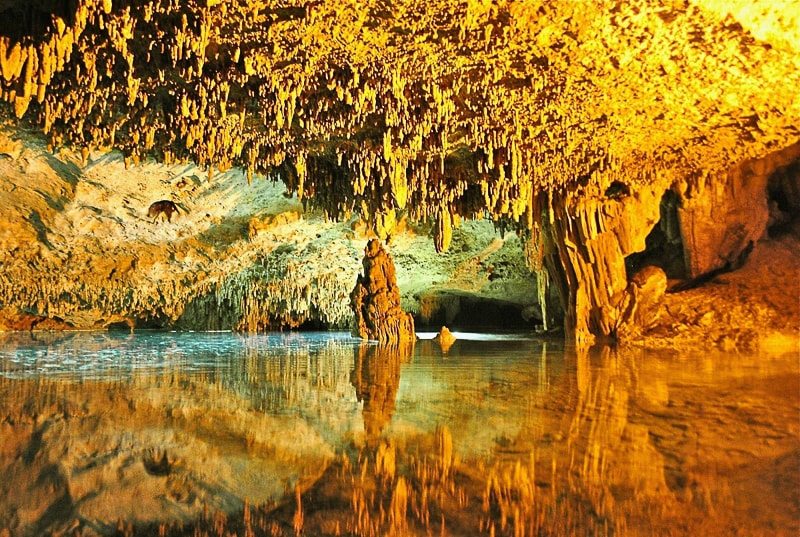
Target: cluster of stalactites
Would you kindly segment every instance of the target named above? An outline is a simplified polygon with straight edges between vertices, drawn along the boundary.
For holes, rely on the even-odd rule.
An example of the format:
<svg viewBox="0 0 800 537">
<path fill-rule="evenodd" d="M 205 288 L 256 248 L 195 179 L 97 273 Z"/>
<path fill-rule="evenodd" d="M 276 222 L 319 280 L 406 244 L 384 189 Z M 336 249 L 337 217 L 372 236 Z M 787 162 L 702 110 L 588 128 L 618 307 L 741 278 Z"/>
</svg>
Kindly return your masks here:
<svg viewBox="0 0 800 537">
<path fill-rule="evenodd" d="M 302 263 L 289 263 L 283 270 L 265 269 L 263 265 L 256 264 L 209 289 L 214 299 L 210 306 L 217 311 L 221 308 L 230 310 L 236 322 L 230 327 L 237 331 L 250 332 L 299 327 L 308 322 L 317 322 L 329 327 L 340 327 L 348 325 L 352 313 L 346 300 L 350 279 L 339 270 L 319 271 L 311 272 L 302 270 Z"/>
<path fill-rule="evenodd" d="M 37 43 L 32 40 L 17 41 L 7 36 L 0 37 L 0 93 L 2 100 L 12 104 L 16 117 L 21 118 L 34 100 L 40 104 L 44 102 L 48 87 L 54 75 L 64 70 L 66 64 L 70 61 L 74 49 L 90 19 L 97 21 L 101 20 L 101 15 L 97 8 L 102 9 L 104 14 L 109 14 L 102 6 L 96 6 L 89 2 L 78 2 L 73 20 L 70 25 L 59 15 L 52 15 L 50 28 L 46 38 Z"/>
<path fill-rule="evenodd" d="M 575 14 L 570 3 L 503 3 L 435 1 L 393 5 L 391 14 L 381 2 L 354 0 L 308 3 L 289 8 L 279 0 L 254 3 L 229 0 L 80 0 L 68 22 L 56 15 L 42 37 L 0 38 L 0 90 L 18 117 L 35 115 L 54 144 L 80 145 L 86 156 L 96 147 L 118 147 L 134 163 L 147 154 L 166 160 L 192 160 L 211 170 L 240 166 L 251 174 L 279 174 L 290 190 L 337 218 L 357 210 L 379 227 L 390 228 L 399 211 L 434 224 L 436 249 L 446 250 L 459 217 L 485 216 L 530 229 L 529 207 L 535 192 L 599 181 L 602 174 L 620 175 L 626 162 L 632 161 L 647 175 L 686 159 L 672 144 L 699 138 L 698 127 L 681 118 L 664 123 L 673 100 L 690 93 L 695 45 L 683 34 L 690 25 L 709 26 L 701 13 L 676 11 L 666 18 L 643 10 L 588 7 Z M 762 110 L 756 123 L 725 121 L 723 141 L 780 137 L 793 115 Z M 749 87 L 739 54 L 726 46 L 708 48 L 726 74 L 730 92 Z M 654 60 L 624 70 L 614 55 L 622 56 L 628 46 L 645 47 L 648 43 L 685 63 L 665 66 Z M 618 29 L 617 43 L 584 31 L 594 23 Z M 729 160 L 750 151 L 738 141 L 714 152 Z M 637 110 L 630 101 L 641 93 L 652 110 Z M 770 105 L 780 109 L 787 101 L 783 93 L 772 97 Z M 730 31 L 714 27 L 726 41 L 737 43 Z M 758 66 L 775 60 L 759 52 Z M 621 101 L 609 100 L 610 83 Z M 684 26 L 671 32 L 670 21 Z M 768 105 L 748 98 L 753 107 Z"/>
<path fill-rule="evenodd" d="M 95 147 L 119 146 L 134 163 L 143 155 L 153 153 L 165 160 L 191 159 L 211 169 L 241 165 L 249 174 L 291 169 L 281 177 L 300 198 L 308 197 L 335 218 L 358 210 L 385 227 L 397 211 L 408 211 L 413 219 L 435 221 L 437 250 L 446 250 L 459 214 L 470 217 L 481 214 L 518 220 L 524 212 L 534 183 L 555 179 L 559 175 L 533 173 L 544 165 L 543 151 L 525 151 L 538 138 L 553 140 L 564 127 L 550 115 L 541 113 L 536 124 L 499 125 L 485 115 L 510 90 L 499 83 L 497 92 L 490 91 L 495 72 L 476 70 L 411 79 L 400 62 L 331 57 L 332 50 L 320 50 L 318 56 L 275 70 L 281 59 L 272 57 L 284 39 L 265 21 L 250 28 L 266 41 L 259 46 L 238 44 L 222 31 L 244 21 L 244 8 L 223 3 L 215 9 L 203 4 L 156 1 L 133 4 L 85 0 L 79 4 L 71 27 L 55 15 L 48 39 L 38 43 L 0 41 L 4 100 L 14 103 L 16 115 L 22 118 L 35 96 L 38 115 L 54 146 L 64 143 L 81 145 L 86 156 Z M 542 71 L 530 81 L 540 103 L 553 98 L 547 72 Z M 275 25 L 288 23 L 275 15 L 268 21 Z"/>
</svg>

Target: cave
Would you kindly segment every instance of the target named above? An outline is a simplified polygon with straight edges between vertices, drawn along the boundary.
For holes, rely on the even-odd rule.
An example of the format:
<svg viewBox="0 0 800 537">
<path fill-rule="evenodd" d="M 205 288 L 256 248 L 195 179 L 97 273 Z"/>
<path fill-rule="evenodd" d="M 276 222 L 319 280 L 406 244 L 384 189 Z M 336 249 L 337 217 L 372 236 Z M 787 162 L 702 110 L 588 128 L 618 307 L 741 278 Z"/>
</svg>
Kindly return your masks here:
<svg viewBox="0 0 800 537">
<path fill-rule="evenodd" d="M 420 302 L 420 313 L 415 316 L 415 326 L 420 330 L 437 331 L 444 325 L 453 330 L 469 331 L 502 331 L 531 329 L 534 323 L 523 305 L 504 300 L 478 296 L 462 292 L 441 291 L 434 293 L 430 293 L 418 298 Z"/>
<path fill-rule="evenodd" d="M 121 320 L 107 323 L 105 327 L 109 332 L 121 332 L 123 331 L 132 332 L 135 326 L 135 323 L 131 321 Z"/>
<path fill-rule="evenodd" d="M 645 238 L 645 250 L 628 255 L 625 259 L 625 268 L 629 279 L 645 266 L 652 265 L 662 268 L 669 279 L 677 279 L 682 280 L 687 278 L 687 272 L 678 211 L 681 202 L 679 196 L 671 189 L 664 192 L 659 203 L 659 220 Z"/>
<path fill-rule="evenodd" d="M 283 327 L 342 327 L 350 322 L 344 280 L 356 274 L 357 241 L 371 238 L 360 229 L 344 231 L 351 242 L 335 251 L 342 259 L 336 275 L 330 266 L 296 279 L 302 263 L 317 262 L 324 245 L 303 243 L 302 253 L 287 232 L 281 249 L 242 251 L 241 241 L 262 244 L 306 216 L 341 224 L 356 216 L 379 238 L 402 245 L 404 233 L 427 234 L 445 261 L 422 260 L 401 250 L 399 256 L 424 266 L 452 260 L 453 236 L 463 223 L 485 219 L 526 241 L 524 253 L 538 297 L 509 296 L 508 303 L 544 303 L 549 289 L 557 291 L 561 306 L 541 309 L 562 311 L 565 334 L 576 342 L 616 336 L 626 320 L 627 282 L 646 264 L 661 267 L 669 279 L 692 279 L 738 265 L 761 238 L 765 218 L 772 237 L 792 228 L 797 144 L 792 93 L 781 90 L 768 99 L 753 87 L 785 88 L 792 60 L 775 52 L 793 39 L 738 20 L 728 27 L 717 7 L 680 10 L 628 24 L 629 14 L 598 8 L 596 20 L 635 40 L 655 39 L 651 26 L 670 43 L 652 43 L 659 50 L 693 49 L 698 42 L 684 37 L 714 26 L 724 42 L 734 44 L 750 32 L 771 46 L 731 83 L 723 109 L 695 109 L 692 121 L 676 120 L 674 104 L 715 78 L 687 53 L 670 57 L 670 69 L 649 65 L 632 69 L 615 53 L 608 57 L 564 39 L 581 33 L 583 20 L 567 18 L 552 29 L 539 11 L 506 7 L 444 6 L 441 16 L 425 6 L 426 30 L 443 25 L 429 40 L 419 39 L 412 6 L 368 8 L 344 25 L 335 22 L 339 14 L 328 1 L 295 7 L 269 3 L 254 10 L 228 1 L 186 4 L 103 0 L 5 0 L 0 10 L 21 24 L 0 25 L 0 100 L 8 125 L 2 150 L 10 170 L 34 144 L 50 153 L 41 170 L 64 181 L 39 189 L 50 203 L 24 210 L 36 215 L 34 248 L 8 243 L 17 260 L 8 267 L 8 280 L 24 281 L 32 266 L 44 263 L 43 295 L 31 290 L 3 297 L 10 317 L 43 306 L 71 326 L 90 327 L 103 318 L 159 319 L 159 326 L 262 331 Z M 183 208 L 183 231 L 218 250 L 209 255 L 199 243 L 161 259 L 136 247 L 108 255 L 93 246 L 87 262 L 107 267 L 111 288 L 102 279 L 80 286 L 62 278 L 57 262 L 34 260 L 40 244 L 59 259 L 78 259 L 51 238 L 64 235 L 58 216 L 76 195 L 76 180 L 96 169 L 93 185 L 103 183 L 102 172 L 120 165 L 134 176 L 156 162 L 166 166 L 160 180 L 139 180 L 134 190 L 122 181 L 77 203 L 70 226 L 80 238 L 116 218 L 122 236 L 139 225 L 139 205 L 170 201 Z M 495 61 L 472 70 L 458 64 L 466 51 L 480 56 L 499 28 L 514 35 L 500 49 L 525 62 Z M 132 283 L 164 262 L 165 285 Z M 364 31 L 386 47 L 369 55 L 353 37 Z M 137 244 L 170 244 L 161 231 L 137 231 Z M 713 51 L 721 68 L 741 63 L 731 47 Z M 260 185 L 261 180 L 282 182 L 285 202 Z M 770 217 L 757 196 L 768 174 Z M 35 142 L 14 127 L 28 121 L 40 138 Z M 582 53 L 583 76 L 563 69 Z M 211 186 L 216 179 L 232 195 L 216 199 Z M 68 296 L 92 317 L 70 309 L 57 296 Z M 216 257 L 229 265 L 227 274 L 215 273 Z M 528 294 L 530 286 L 514 283 L 508 292 Z M 673 36 L 666 28 L 672 24 L 692 29 Z M 486 283 L 477 300 L 495 296 Z M 233 191 L 249 201 L 233 207 Z M 28 224 L 8 235 L 27 237 Z M 416 61 L 431 71 L 405 69 Z M 721 124 L 718 118 L 735 116 L 741 121 Z M 457 275 L 453 265 L 441 282 Z M 99 239 L 115 249 L 111 235 Z M 476 268 L 472 281 L 486 281 Z M 499 315 L 517 324 L 519 315 Z M 607 106 L 615 98 L 626 107 Z M 234 187 L 244 177 L 249 188 Z M 324 243 L 325 233 L 309 233 Z M 301 37 L 319 35 L 313 44 Z"/>
<path fill-rule="evenodd" d="M 497 0 L 0 0 L 0 477 L 0 537 L 46 535 L 449 536 L 795 535 L 797 528 L 800 300 L 800 14 L 793 0 Z"/>
<path fill-rule="evenodd" d="M 790 164 L 774 171 L 768 178 L 767 189 L 769 212 L 768 234 L 772 237 L 776 237 L 786 233 L 793 233 L 798 234 L 798 219 L 800 219 L 800 160 L 796 160 Z"/>
</svg>

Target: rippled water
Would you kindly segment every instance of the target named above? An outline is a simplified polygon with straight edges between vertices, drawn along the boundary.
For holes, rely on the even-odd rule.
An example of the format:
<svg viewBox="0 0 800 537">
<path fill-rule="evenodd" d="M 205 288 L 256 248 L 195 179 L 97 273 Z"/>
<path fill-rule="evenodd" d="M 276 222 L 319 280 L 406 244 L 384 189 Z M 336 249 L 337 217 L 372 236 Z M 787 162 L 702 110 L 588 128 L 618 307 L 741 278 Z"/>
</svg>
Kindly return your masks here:
<svg viewBox="0 0 800 537">
<path fill-rule="evenodd" d="M 0 535 L 84 534 L 261 535 L 797 535 L 800 530 L 800 371 L 796 349 L 776 357 L 697 353 L 667 355 L 607 348 L 581 351 L 519 335 L 463 334 L 447 353 L 429 339 L 401 348 L 362 344 L 342 332 L 244 336 L 227 333 L 78 333 L 30 336 L 13 334 L 0 338 Z"/>
</svg>

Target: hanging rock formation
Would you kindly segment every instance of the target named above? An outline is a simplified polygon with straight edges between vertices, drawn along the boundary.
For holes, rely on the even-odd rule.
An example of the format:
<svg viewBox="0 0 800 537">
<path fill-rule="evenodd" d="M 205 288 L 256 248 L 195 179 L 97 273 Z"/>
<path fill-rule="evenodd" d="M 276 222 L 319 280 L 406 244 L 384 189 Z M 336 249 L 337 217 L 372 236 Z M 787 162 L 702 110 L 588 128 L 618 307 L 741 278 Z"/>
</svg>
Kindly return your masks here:
<svg viewBox="0 0 800 537">
<path fill-rule="evenodd" d="M 414 324 L 412 316 L 401 309 L 400 302 L 400 293 L 396 280 L 394 263 L 377 239 L 372 239 L 367 244 L 363 261 L 363 275 L 359 275 L 354 289 L 351 294 L 351 305 L 355 314 L 354 335 L 366 339 L 376 340 L 382 343 L 393 343 L 415 339 Z"/>
<path fill-rule="evenodd" d="M 578 342 L 591 343 L 595 336 L 616 336 L 618 328 L 623 321 L 628 289 L 628 282 L 625 265 L 625 256 L 645 249 L 645 238 L 659 218 L 660 187 L 643 189 L 634 197 L 625 186 L 622 194 L 610 196 L 597 191 L 571 192 L 537 196 L 531 210 L 536 216 L 532 226 L 528 249 L 531 268 L 541 275 L 538 281 L 548 281 L 557 286 L 564 307 L 566 328 Z"/>
</svg>

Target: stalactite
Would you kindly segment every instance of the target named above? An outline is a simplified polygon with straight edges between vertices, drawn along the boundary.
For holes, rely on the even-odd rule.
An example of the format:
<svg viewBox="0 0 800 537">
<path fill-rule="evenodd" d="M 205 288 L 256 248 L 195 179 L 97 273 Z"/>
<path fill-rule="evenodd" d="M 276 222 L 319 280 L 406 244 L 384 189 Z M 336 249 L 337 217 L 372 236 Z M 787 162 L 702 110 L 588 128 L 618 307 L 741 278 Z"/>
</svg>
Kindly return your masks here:
<svg viewBox="0 0 800 537">
<path fill-rule="evenodd" d="M 537 287 L 537 296 L 542 319 L 542 327 L 544 331 L 549 330 L 548 321 L 548 309 L 547 305 L 548 299 L 549 275 L 548 271 L 544 268 L 535 272 Z"/>
<path fill-rule="evenodd" d="M 453 224 L 452 213 L 448 210 L 442 209 L 437 213 L 434 231 L 434 244 L 437 252 L 445 252 L 449 249 L 452 239 L 452 228 Z"/>
<path fill-rule="evenodd" d="M 56 16 L 39 44 L 0 39 L 3 96 L 22 114 L 28 111 L 33 94 L 43 103 L 41 119 L 54 140 L 101 146 L 109 141 L 105 127 L 88 139 L 73 120 L 94 110 L 106 112 L 123 103 L 133 113 L 139 99 L 164 109 L 164 131 L 177 124 L 182 137 L 169 137 L 173 153 L 212 166 L 240 165 L 254 172 L 268 172 L 282 153 L 295 155 L 299 164 L 327 151 L 350 155 L 344 169 L 356 185 L 352 192 L 341 192 L 372 215 L 413 202 L 415 216 L 428 219 L 444 201 L 456 213 L 464 206 L 462 196 L 472 184 L 483 190 L 489 216 L 520 221 L 530 190 L 573 183 L 588 170 L 618 173 L 623 162 L 640 147 L 602 142 L 617 135 L 616 125 L 624 125 L 626 140 L 648 140 L 649 148 L 659 148 L 653 133 L 662 132 L 665 140 L 676 139 L 675 134 L 652 128 L 657 112 L 613 122 L 605 113 L 584 114 L 598 104 L 589 85 L 572 80 L 560 67 L 576 52 L 573 45 L 543 50 L 525 41 L 544 21 L 521 9 L 524 21 L 509 22 L 503 6 L 476 20 L 473 5 L 427 5 L 417 21 L 397 17 L 416 37 L 431 31 L 424 21 L 434 13 L 464 38 L 457 46 L 485 55 L 485 36 L 508 35 L 509 39 L 483 67 L 447 66 L 453 44 L 439 43 L 440 50 L 423 47 L 395 65 L 382 59 L 409 49 L 401 32 L 393 37 L 397 42 L 370 55 L 358 46 L 348 53 L 332 35 L 357 35 L 359 28 L 343 28 L 341 17 L 324 17 L 330 10 L 345 12 L 353 6 L 321 4 L 310 17 L 281 21 L 279 29 L 245 5 L 148 2 L 124 7 L 104 0 L 77 1 L 70 26 Z M 104 114 L 117 127 L 115 141 L 133 156 L 148 152 L 148 139 L 131 116 Z M 648 25 L 660 28 L 664 21 L 655 17 L 626 21 L 621 38 L 639 43 L 643 37 L 670 51 L 681 44 L 676 37 L 648 32 Z M 217 124 L 234 113 L 244 121 L 234 137 L 214 140 Z M 456 178 L 448 159 L 468 152 L 475 161 L 469 176 Z M 300 174 L 293 188 L 314 193 L 316 178 Z M 304 47 L 304 59 L 289 51 L 304 35 L 315 35 L 314 43 Z M 583 65 L 606 64 L 606 57 L 595 58 L 591 49 L 583 48 Z M 682 95 L 681 81 L 661 81 L 661 91 Z M 333 196 L 319 202 L 334 216 L 343 200 Z M 721 61 L 741 63 L 722 46 L 713 51 Z M 246 110 L 260 110 L 263 125 L 245 122 Z M 675 12 L 678 24 L 709 26 Z M 567 35 L 572 29 L 568 18 L 560 32 L 548 27 L 547 35 Z M 96 88 L 91 103 L 76 93 L 87 86 Z M 749 129 L 744 137 L 762 139 L 764 126 Z M 151 43 L 142 58 L 132 42 Z M 537 61 L 517 63 L 509 60 L 519 53 Z M 600 88 L 609 83 L 599 74 L 591 80 Z M 417 61 L 426 66 L 412 74 L 407 69 Z M 577 118 L 571 110 L 573 103 L 584 103 Z M 637 162 L 647 168 L 658 165 L 658 159 Z M 381 125 L 373 134 L 362 129 L 364 125 Z M 104 66 L 96 65 L 93 56 L 103 57 Z M 607 25 L 616 27 L 618 20 L 610 16 Z M 483 32 L 464 31 L 482 24 Z M 60 108 L 58 102 L 70 102 L 75 106 Z M 390 197 L 379 185 L 386 180 Z M 377 36 L 383 29 L 377 24 L 372 31 Z M 686 60 L 685 71 L 696 68 Z"/>
</svg>

